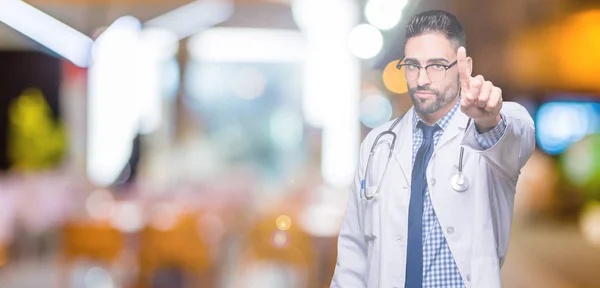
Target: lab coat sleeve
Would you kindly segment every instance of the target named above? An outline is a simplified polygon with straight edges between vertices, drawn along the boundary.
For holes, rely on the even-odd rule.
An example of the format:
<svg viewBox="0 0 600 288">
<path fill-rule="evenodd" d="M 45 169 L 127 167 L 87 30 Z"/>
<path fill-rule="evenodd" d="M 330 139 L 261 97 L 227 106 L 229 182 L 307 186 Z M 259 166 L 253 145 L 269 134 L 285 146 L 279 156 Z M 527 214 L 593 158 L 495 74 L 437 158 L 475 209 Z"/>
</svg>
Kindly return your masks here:
<svg viewBox="0 0 600 288">
<path fill-rule="evenodd" d="M 361 154 L 359 158 L 359 164 L 356 170 L 354 182 L 352 186 L 350 196 L 347 203 L 345 213 L 338 238 L 337 249 L 337 261 L 332 281 L 330 287 L 335 288 L 358 287 L 366 287 L 367 247 L 362 228 L 361 220 L 362 214 L 359 208 L 360 206 L 361 180 L 364 173 L 364 167 L 366 164 L 366 160 L 362 161 L 365 141 L 361 145 Z"/>
<path fill-rule="evenodd" d="M 465 133 L 462 144 L 483 156 L 494 171 L 499 173 L 516 183 L 522 168 L 526 163 L 534 151 L 535 145 L 535 133 L 534 122 L 526 109 L 522 106 L 513 102 L 504 102 L 501 112 L 505 126 L 504 131 L 500 139 L 489 148 L 481 146 L 476 137 L 475 125 L 470 125 Z"/>
<path fill-rule="evenodd" d="M 475 128 L 475 135 L 476 139 L 480 146 L 482 150 L 488 149 L 496 144 L 503 136 L 506 129 L 506 121 L 504 115 L 501 120 L 493 129 L 483 133 L 479 133 Z"/>
</svg>

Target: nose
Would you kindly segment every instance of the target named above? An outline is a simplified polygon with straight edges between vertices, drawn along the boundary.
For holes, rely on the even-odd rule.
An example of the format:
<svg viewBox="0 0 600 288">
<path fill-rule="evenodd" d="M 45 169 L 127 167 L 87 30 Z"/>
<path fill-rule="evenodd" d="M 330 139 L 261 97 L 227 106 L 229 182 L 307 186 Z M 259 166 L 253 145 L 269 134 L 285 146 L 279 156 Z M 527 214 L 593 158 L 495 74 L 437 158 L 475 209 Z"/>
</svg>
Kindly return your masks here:
<svg viewBox="0 0 600 288">
<path fill-rule="evenodd" d="M 417 81 L 418 86 L 425 86 L 431 83 L 431 81 L 428 76 L 426 71 L 424 68 L 420 68 L 422 69 L 419 69 Z"/>
</svg>

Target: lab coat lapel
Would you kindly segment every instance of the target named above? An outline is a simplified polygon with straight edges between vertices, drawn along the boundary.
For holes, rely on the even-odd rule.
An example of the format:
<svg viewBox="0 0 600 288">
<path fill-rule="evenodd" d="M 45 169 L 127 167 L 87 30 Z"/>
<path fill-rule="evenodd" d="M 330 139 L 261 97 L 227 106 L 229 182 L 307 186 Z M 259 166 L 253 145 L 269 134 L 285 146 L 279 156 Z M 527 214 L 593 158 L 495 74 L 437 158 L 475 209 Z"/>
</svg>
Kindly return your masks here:
<svg viewBox="0 0 600 288">
<path fill-rule="evenodd" d="M 397 147 L 394 152 L 394 157 L 399 165 L 406 180 L 406 184 L 407 182 L 410 187 L 412 172 L 412 136 L 413 132 L 412 121 L 414 110 L 414 108 L 410 108 L 405 114 L 403 119 L 400 122 L 398 126 L 393 130 L 397 135 Z"/>
<path fill-rule="evenodd" d="M 465 130 L 468 118 L 459 108 L 453 116 L 447 126 L 445 130 L 442 134 L 437 145 L 436 151 L 439 151 L 446 144 Z M 470 125 L 474 125 L 473 121 Z"/>
<path fill-rule="evenodd" d="M 395 158 L 402 171 L 402 173 L 410 187 L 412 172 L 412 141 L 413 129 L 412 120 L 414 111 L 414 107 L 411 107 L 406 113 L 404 117 L 394 131 L 397 135 L 397 146 L 394 153 Z M 453 116 L 441 137 L 435 151 L 439 151 L 446 144 L 463 132 L 465 130 L 468 118 L 461 110 L 457 110 Z M 470 125 L 474 125 L 473 121 Z"/>
</svg>

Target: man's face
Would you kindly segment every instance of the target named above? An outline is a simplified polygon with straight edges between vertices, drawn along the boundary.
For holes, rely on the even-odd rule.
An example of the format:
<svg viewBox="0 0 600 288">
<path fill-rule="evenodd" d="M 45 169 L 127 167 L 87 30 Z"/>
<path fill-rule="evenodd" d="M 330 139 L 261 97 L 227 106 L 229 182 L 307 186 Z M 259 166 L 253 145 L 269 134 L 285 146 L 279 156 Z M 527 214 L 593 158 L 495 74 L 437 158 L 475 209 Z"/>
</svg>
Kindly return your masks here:
<svg viewBox="0 0 600 288">
<path fill-rule="evenodd" d="M 424 68 L 419 71 L 417 79 L 413 80 L 407 80 L 408 90 L 415 109 L 419 112 L 426 114 L 434 113 L 453 101 L 458 94 L 460 85 L 458 72 L 456 64 L 446 71 L 444 79 L 438 81 L 432 82 Z M 441 33 L 428 33 L 410 38 L 407 42 L 405 48 L 405 64 L 414 64 L 423 67 L 433 64 L 451 65 L 456 59 L 456 50 L 454 45 Z M 435 66 L 438 68 L 445 69 L 440 66 Z"/>
</svg>

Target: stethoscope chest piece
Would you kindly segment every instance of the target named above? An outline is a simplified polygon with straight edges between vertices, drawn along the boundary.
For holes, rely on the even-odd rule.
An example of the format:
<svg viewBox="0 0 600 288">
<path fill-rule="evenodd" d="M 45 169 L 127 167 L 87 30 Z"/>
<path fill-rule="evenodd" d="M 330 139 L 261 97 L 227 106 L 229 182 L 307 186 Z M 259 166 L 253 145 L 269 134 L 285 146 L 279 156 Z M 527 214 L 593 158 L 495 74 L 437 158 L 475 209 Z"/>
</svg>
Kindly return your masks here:
<svg viewBox="0 0 600 288">
<path fill-rule="evenodd" d="M 467 177 L 462 173 L 457 173 L 459 174 L 454 175 L 451 180 L 452 189 L 458 192 L 462 192 L 466 191 L 469 187 L 469 185 Z"/>
</svg>

